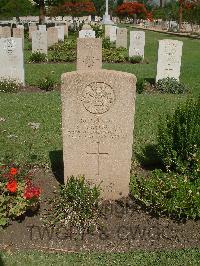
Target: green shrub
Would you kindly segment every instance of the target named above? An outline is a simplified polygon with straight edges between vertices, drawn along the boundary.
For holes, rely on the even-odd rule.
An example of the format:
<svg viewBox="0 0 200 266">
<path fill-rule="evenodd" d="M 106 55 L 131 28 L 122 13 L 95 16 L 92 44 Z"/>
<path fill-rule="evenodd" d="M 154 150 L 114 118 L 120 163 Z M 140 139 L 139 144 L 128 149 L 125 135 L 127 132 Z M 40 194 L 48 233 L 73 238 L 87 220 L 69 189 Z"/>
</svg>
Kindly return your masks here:
<svg viewBox="0 0 200 266">
<path fill-rule="evenodd" d="M 109 41 L 111 40 L 108 38 L 103 38 L 102 41 L 102 48 L 107 49 L 109 49 L 114 48 L 113 43 Z"/>
<path fill-rule="evenodd" d="M 161 92 L 162 93 L 168 93 L 177 94 L 186 93 L 188 90 L 186 86 L 178 81 L 174 78 L 169 78 L 165 78 L 157 81 L 156 86 L 157 90 Z"/>
<path fill-rule="evenodd" d="M 32 53 L 29 59 L 30 62 L 36 63 L 45 62 L 47 61 L 47 57 L 46 54 L 39 52 L 36 52 Z"/>
<path fill-rule="evenodd" d="M 51 54 L 49 56 L 49 61 L 56 62 L 74 62 L 76 59 L 76 41 L 74 40 L 65 40 L 64 42 L 58 43 L 54 45 L 49 48 L 51 50 Z"/>
<path fill-rule="evenodd" d="M 136 92 L 140 94 L 144 92 L 148 86 L 151 86 L 151 84 L 147 81 L 144 79 L 138 79 L 136 85 Z"/>
<path fill-rule="evenodd" d="M 143 58 L 142 56 L 133 56 L 129 58 L 129 60 L 132 64 L 136 64 L 142 62 Z"/>
<path fill-rule="evenodd" d="M 32 174 L 25 169 L 14 166 L 16 165 L 10 164 L 0 163 L 0 227 L 4 227 L 8 225 L 11 221 L 16 219 L 26 214 L 27 211 L 34 211 L 38 209 L 39 205 L 40 193 L 41 193 L 40 188 L 33 185 L 29 175 Z"/>
<path fill-rule="evenodd" d="M 161 160 L 163 164 L 167 170 L 174 170 L 180 173 L 188 173 L 188 175 L 194 178 L 196 177 L 200 177 L 200 97 L 197 99 L 191 99 L 186 102 L 178 107 L 175 111 L 173 115 L 168 115 L 160 120 L 158 131 L 158 153 Z"/>
<path fill-rule="evenodd" d="M 95 33 L 96 38 L 102 38 L 103 36 L 104 31 L 103 30 L 101 26 L 96 24 L 97 25 L 92 25 L 92 29 L 96 32 Z"/>
<path fill-rule="evenodd" d="M 110 49 L 103 49 L 102 52 L 103 60 L 104 62 L 113 63 L 119 63 L 126 62 L 127 60 L 127 56 L 126 51 L 123 50 L 125 49 L 117 48 L 119 49 L 112 48 Z"/>
<path fill-rule="evenodd" d="M 54 76 L 52 72 L 50 75 L 47 75 L 39 80 L 38 85 L 38 87 L 42 90 L 48 91 L 52 91 L 54 89 L 57 84 Z"/>
<path fill-rule="evenodd" d="M 19 91 L 22 85 L 22 83 L 21 85 L 18 81 L 11 79 L 1 79 L 0 82 L 0 92 L 11 93 L 15 93 Z"/>
<path fill-rule="evenodd" d="M 179 175 L 172 172 L 168 173 L 164 173 L 159 170 L 154 170 L 150 176 L 146 177 L 133 176 L 131 179 L 131 194 L 141 203 L 153 212 L 157 214 L 167 214 L 174 217 L 179 218 L 191 218 L 193 219 L 200 218 L 200 179 L 194 180 L 190 180 L 187 175 Z"/>
<path fill-rule="evenodd" d="M 99 208 L 99 202 L 100 192 L 99 187 L 95 186 L 92 189 L 82 176 L 77 178 L 73 177 L 70 177 L 65 185 L 60 186 L 57 196 L 50 200 L 51 210 L 50 212 L 46 212 L 43 218 L 44 222 L 45 222 L 51 226 L 62 225 L 71 227 L 75 227 L 81 232 L 89 228 L 96 223 L 97 216 Z"/>
</svg>

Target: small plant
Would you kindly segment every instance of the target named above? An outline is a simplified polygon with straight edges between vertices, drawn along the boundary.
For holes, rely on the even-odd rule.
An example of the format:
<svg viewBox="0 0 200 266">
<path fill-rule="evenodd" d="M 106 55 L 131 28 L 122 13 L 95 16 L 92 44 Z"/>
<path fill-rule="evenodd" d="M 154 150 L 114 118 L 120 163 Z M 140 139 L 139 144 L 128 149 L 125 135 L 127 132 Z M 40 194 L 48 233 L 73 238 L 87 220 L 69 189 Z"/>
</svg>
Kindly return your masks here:
<svg viewBox="0 0 200 266">
<path fill-rule="evenodd" d="M 157 90 L 161 92 L 162 93 L 166 93 L 179 94 L 186 93 L 188 90 L 186 86 L 178 81 L 174 78 L 170 78 L 168 77 L 157 81 L 156 86 Z"/>
<path fill-rule="evenodd" d="M 139 56 L 133 56 L 129 58 L 129 61 L 133 64 L 141 63 L 143 61 L 143 57 L 138 55 Z"/>
<path fill-rule="evenodd" d="M 36 63 L 45 62 L 47 61 L 47 57 L 46 54 L 39 52 L 36 52 L 32 53 L 29 59 L 30 62 Z"/>
<path fill-rule="evenodd" d="M 35 211 L 39 206 L 39 200 L 41 192 L 40 188 L 33 185 L 31 178 L 31 173 L 25 169 L 17 167 L 13 164 L 0 163 L 0 227 L 3 227 L 9 224 L 10 221 L 18 218 L 25 214 L 28 211 Z"/>
<path fill-rule="evenodd" d="M 154 170 L 149 177 L 141 177 L 137 175 L 132 177 L 131 182 L 131 192 L 134 198 L 153 212 L 157 214 L 166 214 L 171 216 L 175 218 L 191 218 L 193 219 L 200 218 L 200 179 L 194 180 L 189 179 L 187 175 L 180 175 L 172 172 L 168 173 L 164 173 L 159 170 Z"/>
<path fill-rule="evenodd" d="M 146 92 L 147 87 L 150 87 L 151 85 L 149 82 L 144 79 L 138 79 L 136 85 L 136 92 L 140 94 L 144 92 L 145 90 Z"/>
<path fill-rule="evenodd" d="M 41 90 L 50 91 L 54 90 L 54 89 L 56 85 L 57 84 L 54 76 L 52 72 L 51 74 L 44 77 L 39 80 L 38 85 L 38 86 Z"/>
<path fill-rule="evenodd" d="M 113 63 L 119 63 L 126 62 L 127 60 L 127 54 L 126 49 L 121 48 L 115 49 L 117 48 L 112 48 L 110 49 L 103 49 L 102 53 L 103 55 L 103 60 L 104 62 Z"/>
<path fill-rule="evenodd" d="M 22 84 L 15 80 L 11 79 L 1 79 L 0 82 L 0 92 L 11 93 L 15 93 L 19 91 L 22 85 Z"/>
<path fill-rule="evenodd" d="M 102 48 L 106 49 L 110 49 L 113 48 L 113 44 L 111 43 L 109 38 L 103 38 L 102 41 Z"/>
<path fill-rule="evenodd" d="M 100 192 L 99 187 L 95 186 L 92 189 L 89 185 L 85 180 L 84 177 L 80 177 L 76 178 L 72 176 L 70 177 L 65 185 L 60 186 L 57 197 L 55 197 L 49 202 L 51 206 L 50 211 L 47 210 L 47 212 L 44 217 L 44 221 L 51 226 L 60 225 L 68 226 L 77 228 L 80 232 L 84 232 L 84 230 L 88 229 L 96 223 L 98 211 Z"/>
<path fill-rule="evenodd" d="M 92 29 L 96 32 L 95 33 L 96 38 L 102 38 L 104 32 L 101 26 L 96 24 L 97 25 L 92 25 Z"/>
<path fill-rule="evenodd" d="M 158 131 L 158 153 L 161 160 L 167 171 L 168 170 L 173 170 L 182 174 L 187 174 L 193 178 L 200 178 L 200 97 L 197 99 L 191 99 L 186 102 L 178 107 L 175 111 L 173 115 L 168 115 L 160 120 Z"/>
</svg>

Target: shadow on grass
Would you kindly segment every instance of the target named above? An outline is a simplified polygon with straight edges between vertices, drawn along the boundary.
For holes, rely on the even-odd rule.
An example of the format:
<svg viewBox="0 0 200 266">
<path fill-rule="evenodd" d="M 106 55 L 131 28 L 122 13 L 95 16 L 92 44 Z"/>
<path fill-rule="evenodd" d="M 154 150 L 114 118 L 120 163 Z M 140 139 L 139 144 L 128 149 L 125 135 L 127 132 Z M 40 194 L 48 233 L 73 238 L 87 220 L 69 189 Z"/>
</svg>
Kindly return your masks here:
<svg viewBox="0 0 200 266">
<path fill-rule="evenodd" d="M 63 150 L 58 150 L 56 151 L 51 151 L 49 154 L 50 159 L 51 163 L 51 168 L 54 175 L 57 180 L 60 184 L 64 184 L 64 172 L 63 155 Z"/>
<path fill-rule="evenodd" d="M 2 258 L 2 255 L 0 253 L 0 266 L 4 266 L 5 265 Z"/>
<path fill-rule="evenodd" d="M 150 144 L 150 145 L 145 146 L 145 148 L 143 148 L 141 153 L 136 153 L 136 158 L 144 169 L 150 170 L 159 169 L 163 169 L 163 167 L 157 151 L 157 146 L 155 145 Z"/>
</svg>

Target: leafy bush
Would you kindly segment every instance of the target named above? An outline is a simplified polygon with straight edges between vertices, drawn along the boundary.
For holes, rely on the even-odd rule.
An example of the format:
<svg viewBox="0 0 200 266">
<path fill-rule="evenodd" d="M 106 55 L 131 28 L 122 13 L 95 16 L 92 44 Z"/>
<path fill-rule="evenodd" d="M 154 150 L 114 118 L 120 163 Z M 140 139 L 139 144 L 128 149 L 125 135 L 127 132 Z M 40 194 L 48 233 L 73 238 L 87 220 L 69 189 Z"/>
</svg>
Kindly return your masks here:
<svg viewBox="0 0 200 266">
<path fill-rule="evenodd" d="M 178 81 L 174 78 L 169 78 L 165 78 L 157 81 L 156 86 L 157 90 L 161 92 L 162 93 L 168 93 L 177 94 L 186 93 L 188 90 L 186 86 Z"/>
<path fill-rule="evenodd" d="M 151 86 L 151 84 L 147 81 L 144 79 L 138 79 L 136 85 L 136 92 L 140 94 L 144 92 L 148 86 Z"/>
<path fill-rule="evenodd" d="M 32 53 L 29 59 L 30 62 L 36 63 L 45 62 L 47 61 L 47 57 L 46 54 L 39 52 L 36 52 Z"/>
<path fill-rule="evenodd" d="M 109 49 L 103 49 L 102 52 L 103 60 L 104 62 L 113 63 L 119 63 L 126 62 L 127 60 L 127 54 L 126 50 L 125 50 L 122 48 L 117 48 L 119 49 L 113 48 Z"/>
<path fill-rule="evenodd" d="M 9 224 L 10 221 L 18 218 L 23 215 L 28 211 L 35 211 L 39 206 L 40 188 L 33 185 L 31 179 L 30 173 L 26 170 L 21 168 L 17 168 L 12 164 L 2 164 L 1 162 L 0 167 L 0 227 L 3 227 Z"/>
<path fill-rule="evenodd" d="M 92 29 L 96 32 L 95 33 L 96 38 L 102 38 L 103 36 L 104 31 L 103 30 L 101 26 L 96 24 L 97 25 L 92 25 Z"/>
<path fill-rule="evenodd" d="M 179 175 L 172 172 L 168 173 L 164 173 L 159 170 L 154 170 L 151 175 L 145 178 L 146 177 L 133 176 L 131 182 L 131 193 L 137 200 L 155 213 L 160 214 L 161 213 L 180 218 L 184 217 L 193 219 L 200 218 L 200 179 L 194 180 L 190 180 L 187 175 Z"/>
<path fill-rule="evenodd" d="M 80 177 L 76 178 L 72 176 L 70 177 L 65 185 L 60 186 L 57 197 L 55 197 L 49 202 L 51 206 L 51 211 L 46 213 L 44 216 L 44 221 L 52 226 L 59 225 L 63 225 L 71 227 L 73 226 L 82 232 L 85 230 L 90 228 L 90 226 L 94 225 L 97 218 L 99 201 L 100 193 L 99 187 L 95 186 L 92 189 L 89 185 L 85 180 L 84 177 Z"/>
<path fill-rule="evenodd" d="M 134 64 L 136 64 L 142 62 L 143 58 L 142 56 L 133 56 L 129 58 L 129 61 Z"/>
<path fill-rule="evenodd" d="M 52 51 L 50 56 L 49 57 L 49 61 L 56 62 L 74 62 L 76 59 L 76 41 L 74 40 L 65 40 L 64 42 L 58 43 L 50 47 L 51 52 Z"/>
<path fill-rule="evenodd" d="M 55 88 L 56 84 L 57 84 L 54 76 L 52 72 L 50 75 L 47 75 L 39 80 L 38 85 L 38 87 L 42 90 L 48 91 L 52 91 Z"/>
<path fill-rule="evenodd" d="M 18 81 L 11 79 L 1 79 L 0 82 L 0 92 L 11 93 L 15 93 L 19 91 L 22 85 L 22 83 L 21 85 Z"/>
<path fill-rule="evenodd" d="M 200 177 L 200 97 L 197 99 L 191 99 L 186 102 L 178 107 L 173 115 L 168 115 L 160 121 L 159 125 L 158 136 L 158 153 L 164 165 L 167 170 L 174 170 L 180 173 L 186 173 L 193 178 Z"/>
<path fill-rule="evenodd" d="M 111 43 L 109 38 L 103 38 L 102 41 L 102 48 L 107 49 L 109 49 L 114 48 L 112 43 Z"/>
</svg>

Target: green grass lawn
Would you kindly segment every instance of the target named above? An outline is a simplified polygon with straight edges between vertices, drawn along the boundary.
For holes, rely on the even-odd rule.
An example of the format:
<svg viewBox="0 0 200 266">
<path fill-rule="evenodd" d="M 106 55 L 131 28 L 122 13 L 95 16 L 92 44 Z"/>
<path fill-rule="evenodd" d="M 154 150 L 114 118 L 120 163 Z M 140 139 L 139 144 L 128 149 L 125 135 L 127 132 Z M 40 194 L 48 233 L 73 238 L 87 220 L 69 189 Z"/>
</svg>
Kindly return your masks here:
<svg viewBox="0 0 200 266">
<path fill-rule="evenodd" d="M 102 254 L 95 253 L 81 254 L 55 254 L 37 252 L 21 253 L 6 253 L 0 254 L 0 266 L 15 266 L 13 265 L 22 266 L 28 265 L 31 266 L 40 265 L 45 266 L 52 265 L 67 265 L 72 266 L 85 265 L 89 266 L 96 265 L 119 265 L 134 266 L 138 265 L 147 266 L 152 265 L 165 266 L 169 265 L 180 266 L 187 266 L 189 265 L 196 266 L 200 264 L 200 250 L 196 249 L 189 249 L 191 250 L 186 250 L 162 252 L 144 252 L 124 253 Z"/>
<path fill-rule="evenodd" d="M 0 144 L 0 158 L 2 158 L 7 154 L 11 155 L 18 161 L 32 161 L 40 165 L 49 165 L 49 152 L 55 150 L 62 150 L 61 127 L 61 103 L 60 94 L 56 92 L 50 92 L 45 94 L 34 94 L 30 93 L 12 94 L 0 94 L 0 117 L 6 118 L 6 122 L 0 122 L 0 129 L 1 133 Z M 137 95 L 134 138 L 134 153 L 140 153 L 142 148 L 147 144 L 152 144 L 156 142 L 156 133 L 158 118 L 164 114 L 173 111 L 179 102 L 187 97 L 182 95 L 147 95 Z M 111 69 L 133 73 L 139 78 L 147 78 L 151 79 L 155 78 L 156 72 L 157 51 L 159 39 L 172 38 L 170 35 L 146 31 L 146 37 L 145 56 L 148 60 L 150 64 L 104 64 L 103 67 L 107 69 Z M 195 96 L 199 93 L 200 87 L 200 52 L 200 41 L 186 38 L 180 38 L 173 36 L 173 38 L 182 40 L 184 42 L 181 75 L 181 80 L 189 86 L 191 90 L 191 95 Z M 57 81 L 60 82 L 60 78 L 62 73 L 75 70 L 75 64 L 25 64 L 26 83 L 30 85 L 36 85 L 39 79 L 48 74 L 54 75 Z M 34 137 L 28 125 L 29 122 L 37 122 L 41 124 L 40 128 Z M 31 160 L 28 148 L 33 142 Z"/>
</svg>

